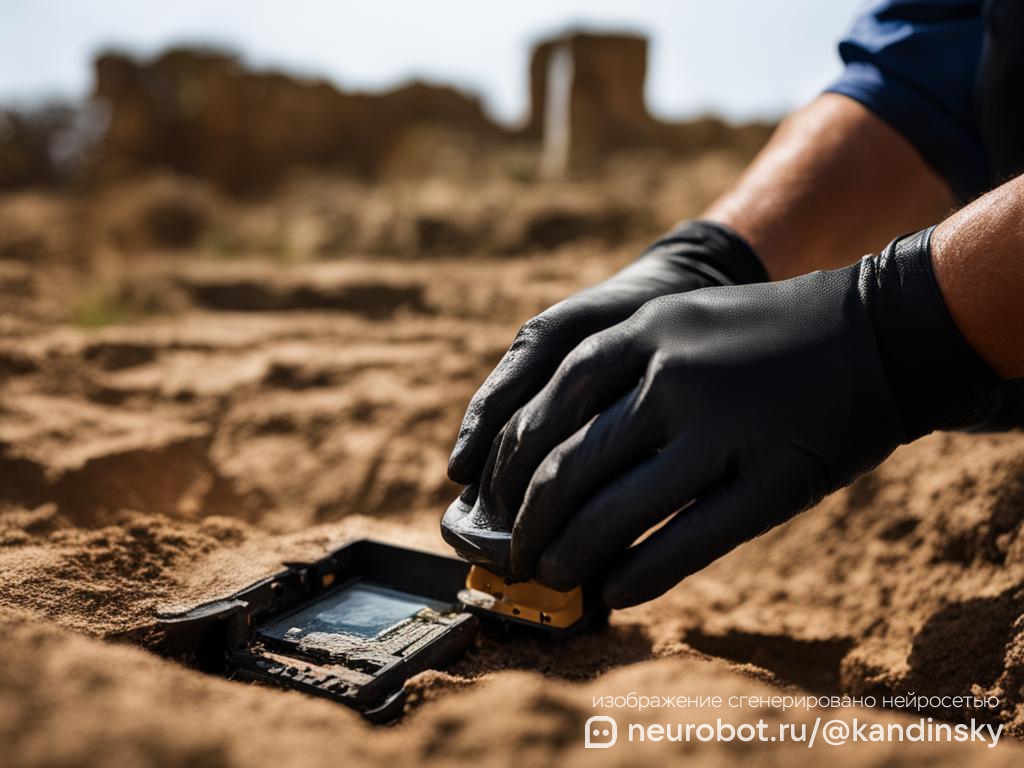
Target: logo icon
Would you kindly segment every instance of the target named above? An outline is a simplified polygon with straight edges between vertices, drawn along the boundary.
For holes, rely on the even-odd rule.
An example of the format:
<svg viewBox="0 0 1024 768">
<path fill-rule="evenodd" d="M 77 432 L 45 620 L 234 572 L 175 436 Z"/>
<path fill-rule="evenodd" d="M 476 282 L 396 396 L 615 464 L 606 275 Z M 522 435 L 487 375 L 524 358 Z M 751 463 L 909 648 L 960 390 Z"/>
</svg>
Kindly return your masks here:
<svg viewBox="0 0 1024 768">
<path fill-rule="evenodd" d="M 617 724 L 615 720 L 608 716 L 599 715 L 590 717 L 585 724 L 585 748 L 610 748 L 617 742 Z"/>
</svg>

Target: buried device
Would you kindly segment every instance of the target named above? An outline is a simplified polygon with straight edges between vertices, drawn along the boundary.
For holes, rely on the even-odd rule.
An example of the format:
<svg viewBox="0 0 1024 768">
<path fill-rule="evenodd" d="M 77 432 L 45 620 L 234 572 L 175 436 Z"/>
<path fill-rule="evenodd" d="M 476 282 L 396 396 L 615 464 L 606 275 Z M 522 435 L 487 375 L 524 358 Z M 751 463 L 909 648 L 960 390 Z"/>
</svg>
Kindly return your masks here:
<svg viewBox="0 0 1024 768">
<path fill-rule="evenodd" d="M 401 714 L 405 680 L 415 673 L 447 664 L 468 646 L 476 634 L 478 619 L 460 604 L 456 596 L 464 584 L 468 565 L 452 558 L 365 540 L 354 542 L 312 563 L 288 563 L 285 570 L 224 599 L 195 608 L 183 614 L 159 616 L 159 651 L 237 680 L 260 682 L 329 698 L 353 707 L 373 721 L 387 721 Z"/>
<path fill-rule="evenodd" d="M 603 607 L 588 604 L 579 593 L 562 593 L 532 584 L 509 585 L 493 574 L 454 558 L 365 540 L 354 542 L 312 563 L 288 563 L 283 571 L 225 598 L 179 614 L 159 616 L 158 651 L 236 680 L 260 682 L 329 698 L 357 709 L 374 722 L 385 722 L 402 714 L 405 680 L 422 670 L 441 668 L 458 656 L 475 638 L 481 623 L 526 625 L 550 634 L 569 634 L 607 615 Z"/>
</svg>

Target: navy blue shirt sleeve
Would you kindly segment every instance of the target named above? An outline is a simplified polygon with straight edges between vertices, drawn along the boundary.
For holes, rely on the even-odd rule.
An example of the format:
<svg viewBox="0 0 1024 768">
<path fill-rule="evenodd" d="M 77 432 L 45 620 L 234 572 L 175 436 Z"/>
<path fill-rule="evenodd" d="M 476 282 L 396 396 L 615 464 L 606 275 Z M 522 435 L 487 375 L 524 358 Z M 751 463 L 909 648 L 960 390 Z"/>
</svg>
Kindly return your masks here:
<svg viewBox="0 0 1024 768">
<path fill-rule="evenodd" d="M 826 90 L 856 99 L 906 137 L 934 169 L 944 178 L 960 201 L 968 201 L 990 188 L 989 164 L 978 121 L 976 87 L 984 37 L 981 0 L 880 0 L 869 5 L 839 44 L 839 53 L 846 67 L 839 79 Z"/>
</svg>

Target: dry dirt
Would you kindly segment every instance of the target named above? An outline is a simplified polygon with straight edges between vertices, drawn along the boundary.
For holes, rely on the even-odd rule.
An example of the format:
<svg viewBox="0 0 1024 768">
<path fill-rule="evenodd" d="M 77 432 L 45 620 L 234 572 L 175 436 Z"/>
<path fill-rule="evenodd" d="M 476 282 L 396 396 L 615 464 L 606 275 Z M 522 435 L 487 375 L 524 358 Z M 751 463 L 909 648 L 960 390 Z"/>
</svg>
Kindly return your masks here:
<svg viewBox="0 0 1024 768">
<path fill-rule="evenodd" d="M 397 193 L 309 179 L 275 200 L 233 204 L 179 179 L 160 178 L 88 200 L 27 193 L 0 200 L 0 748 L 10 765 L 485 764 L 659 764 L 673 757 L 704 765 L 731 765 L 747 757 L 772 766 L 827 760 L 840 765 L 1019 765 L 1024 755 L 1024 507 L 1024 435 L 936 435 L 901 450 L 877 470 L 789 524 L 743 547 L 652 603 L 613 615 L 609 629 L 562 644 L 489 639 L 446 671 L 423 674 L 411 682 L 410 713 L 395 727 L 373 728 L 342 707 L 294 694 L 215 679 L 146 651 L 155 614 L 220 597 L 278 569 L 282 560 L 314 556 L 365 535 L 443 551 L 437 520 L 457 489 L 445 480 L 445 463 L 466 401 L 526 317 L 628 260 L 649 235 L 699 205 L 736 172 L 738 161 L 708 158 L 659 176 L 626 180 L 607 193 L 581 185 L 544 188 L 425 188 Z M 994 711 L 927 711 L 932 717 L 1001 723 L 1013 737 L 992 751 L 980 745 L 850 745 L 820 754 L 801 745 L 665 744 L 584 752 L 580 733 L 596 695 L 763 695 L 783 688 L 819 693 L 992 695 L 1002 702 Z M 749 708 L 632 713 L 635 722 L 770 721 L 809 723 L 817 713 Z M 911 721 L 908 713 L 875 710 L 835 714 L 875 722 Z"/>
</svg>

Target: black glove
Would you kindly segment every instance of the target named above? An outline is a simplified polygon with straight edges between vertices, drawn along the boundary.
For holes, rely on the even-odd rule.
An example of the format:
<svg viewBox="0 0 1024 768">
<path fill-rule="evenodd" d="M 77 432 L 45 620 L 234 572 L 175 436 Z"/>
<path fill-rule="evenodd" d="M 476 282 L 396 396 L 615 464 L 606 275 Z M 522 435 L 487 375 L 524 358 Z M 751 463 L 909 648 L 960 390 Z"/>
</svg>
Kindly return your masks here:
<svg viewBox="0 0 1024 768">
<path fill-rule="evenodd" d="M 515 579 L 533 577 L 562 590 L 605 573 L 604 599 L 613 608 L 648 601 L 748 539 L 784 521 L 880 462 L 896 447 L 936 429 L 959 428 L 984 422 L 998 409 L 1002 383 L 961 337 L 946 309 L 932 272 L 928 230 L 891 243 L 883 252 L 846 268 L 775 283 L 710 289 L 655 299 L 622 323 L 589 337 L 567 357 L 548 384 L 511 419 L 494 454 L 482 494 L 496 505 L 518 509 L 511 540 L 511 575 Z M 678 511 L 677 516 L 632 548 L 639 536 Z"/>
<path fill-rule="evenodd" d="M 452 481 L 467 485 L 478 481 L 495 437 L 514 412 L 541 389 L 570 351 L 588 336 L 625 320 L 651 298 L 712 286 L 759 282 L 768 279 L 763 267 L 747 243 L 728 227 L 712 221 L 685 222 L 652 245 L 640 258 L 604 282 L 584 290 L 555 305 L 525 323 L 506 354 L 473 397 L 467 409 L 447 470 Z"/>
<path fill-rule="evenodd" d="M 442 522 L 443 537 L 463 556 L 506 574 L 508 567 L 508 547 L 516 508 L 491 508 L 484 499 L 477 503 L 478 483 L 497 436 L 511 416 L 545 385 L 568 353 L 587 337 L 625 320 L 651 298 L 713 286 L 758 282 L 768 279 L 763 267 L 747 243 L 728 227 L 714 222 L 687 221 L 652 245 L 639 259 L 609 279 L 562 301 L 524 324 L 507 353 L 479 389 L 468 406 L 449 465 L 450 479 L 471 486 L 449 509 Z"/>
</svg>

